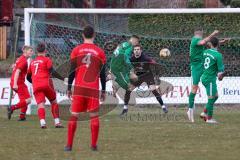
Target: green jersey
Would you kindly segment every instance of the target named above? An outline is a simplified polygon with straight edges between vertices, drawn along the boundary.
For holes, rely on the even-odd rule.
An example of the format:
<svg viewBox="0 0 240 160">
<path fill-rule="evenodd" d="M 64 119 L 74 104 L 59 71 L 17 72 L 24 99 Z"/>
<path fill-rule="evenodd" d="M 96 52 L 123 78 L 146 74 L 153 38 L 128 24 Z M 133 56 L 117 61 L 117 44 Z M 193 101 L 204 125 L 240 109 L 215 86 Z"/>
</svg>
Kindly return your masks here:
<svg viewBox="0 0 240 160">
<path fill-rule="evenodd" d="M 223 72 L 224 70 L 224 68 L 222 54 L 220 53 L 215 49 L 208 49 L 204 51 L 203 56 L 204 60 L 203 62 L 204 70 L 201 78 L 203 82 L 206 82 L 216 80 L 217 73 L 219 72 Z"/>
<path fill-rule="evenodd" d="M 191 65 L 193 64 L 197 64 L 202 62 L 203 52 L 205 49 L 205 47 L 201 45 L 198 45 L 198 43 L 203 39 L 198 37 L 193 37 L 191 41 L 190 48 L 190 61 Z"/>
<path fill-rule="evenodd" d="M 129 71 L 132 67 L 130 60 L 133 49 L 133 48 L 132 44 L 128 42 L 125 42 L 123 43 L 117 47 L 113 53 L 113 55 L 111 61 L 111 70 L 118 71 Z"/>
</svg>

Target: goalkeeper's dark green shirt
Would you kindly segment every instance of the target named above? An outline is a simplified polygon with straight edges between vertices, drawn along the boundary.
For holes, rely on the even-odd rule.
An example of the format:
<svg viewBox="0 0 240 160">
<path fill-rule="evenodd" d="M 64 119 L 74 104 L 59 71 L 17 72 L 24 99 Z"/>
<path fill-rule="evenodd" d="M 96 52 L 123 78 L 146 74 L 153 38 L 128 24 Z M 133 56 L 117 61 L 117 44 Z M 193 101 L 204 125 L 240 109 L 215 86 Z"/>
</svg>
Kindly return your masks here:
<svg viewBox="0 0 240 160">
<path fill-rule="evenodd" d="M 128 72 L 132 67 L 130 60 L 133 49 L 133 48 L 132 44 L 128 42 L 125 42 L 123 43 L 117 47 L 113 53 L 113 55 L 111 61 L 111 70 L 117 72 L 117 71 L 122 72 Z"/>
</svg>

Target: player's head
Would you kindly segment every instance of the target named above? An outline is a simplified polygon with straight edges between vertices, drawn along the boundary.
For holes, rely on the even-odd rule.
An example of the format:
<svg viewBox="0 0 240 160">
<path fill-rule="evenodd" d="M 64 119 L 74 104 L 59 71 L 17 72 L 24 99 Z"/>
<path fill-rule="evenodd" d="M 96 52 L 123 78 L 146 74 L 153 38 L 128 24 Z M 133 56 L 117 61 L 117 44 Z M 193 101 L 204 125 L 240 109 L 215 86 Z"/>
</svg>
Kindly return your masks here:
<svg viewBox="0 0 240 160">
<path fill-rule="evenodd" d="M 194 36 L 203 37 L 203 29 L 200 27 L 196 27 L 198 28 L 195 28 L 194 32 Z"/>
<path fill-rule="evenodd" d="M 31 57 L 33 54 L 33 48 L 31 46 L 25 45 L 24 45 L 22 49 L 23 53 L 26 57 Z"/>
<path fill-rule="evenodd" d="M 132 35 L 129 40 L 130 43 L 134 46 L 139 44 L 139 42 L 140 38 L 138 36 L 134 35 Z"/>
<path fill-rule="evenodd" d="M 212 37 L 209 41 L 208 43 L 211 49 L 212 48 L 217 48 L 219 45 L 219 39 L 216 37 Z"/>
<path fill-rule="evenodd" d="M 38 54 L 45 54 L 46 52 L 46 47 L 44 43 L 39 43 L 37 46 L 37 50 Z"/>
<path fill-rule="evenodd" d="M 139 58 L 142 54 L 142 49 L 141 45 L 137 44 L 139 45 L 135 45 L 133 49 L 133 53 L 135 58 Z"/>
<path fill-rule="evenodd" d="M 93 28 L 94 27 L 89 26 L 85 26 L 87 27 L 84 27 L 82 35 L 84 39 L 93 39 L 95 36 L 95 32 Z"/>
</svg>

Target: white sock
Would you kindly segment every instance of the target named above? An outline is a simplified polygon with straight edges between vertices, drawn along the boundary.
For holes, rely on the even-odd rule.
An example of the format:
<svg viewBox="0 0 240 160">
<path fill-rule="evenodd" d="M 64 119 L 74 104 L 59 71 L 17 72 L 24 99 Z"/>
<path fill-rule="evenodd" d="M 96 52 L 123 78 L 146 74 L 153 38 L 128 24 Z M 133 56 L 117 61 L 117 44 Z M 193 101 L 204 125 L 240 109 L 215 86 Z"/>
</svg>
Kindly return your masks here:
<svg viewBox="0 0 240 160">
<path fill-rule="evenodd" d="M 124 109 L 128 109 L 128 105 L 124 105 L 123 109 L 124 107 Z"/>
<path fill-rule="evenodd" d="M 59 118 L 55 118 L 54 121 L 55 121 L 55 125 L 60 123 L 60 119 Z"/>
<path fill-rule="evenodd" d="M 165 108 L 167 107 L 164 105 L 162 105 L 162 109 Z"/>
<path fill-rule="evenodd" d="M 190 108 L 187 110 L 192 111 L 194 110 L 194 108 Z"/>
<path fill-rule="evenodd" d="M 45 119 L 40 119 L 40 124 L 41 126 L 45 126 L 46 124 L 46 123 Z"/>
</svg>

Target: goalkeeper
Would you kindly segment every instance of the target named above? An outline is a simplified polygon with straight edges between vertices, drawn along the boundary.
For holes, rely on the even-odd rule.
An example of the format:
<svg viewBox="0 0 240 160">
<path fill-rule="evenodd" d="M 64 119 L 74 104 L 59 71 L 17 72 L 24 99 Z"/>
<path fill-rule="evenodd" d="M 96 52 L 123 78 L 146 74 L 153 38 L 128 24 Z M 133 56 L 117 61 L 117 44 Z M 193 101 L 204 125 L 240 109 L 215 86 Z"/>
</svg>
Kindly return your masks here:
<svg viewBox="0 0 240 160">
<path fill-rule="evenodd" d="M 139 37 L 135 35 L 132 35 L 129 40 L 129 41 L 123 43 L 118 46 L 113 53 L 110 66 L 111 72 L 114 76 L 115 80 L 119 86 L 126 90 L 133 90 L 134 88 L 134 86 L 130 83 L 130 79 L 136 79 L 136 76 L 130 78 L 130 74 L 133 75 L 135 74 L 131 72 L 131 71 L 133 67 L 131 64 L 130 60 L 133 49 L 133 45 L 134 46 L 139 44 Z M 113 84 L 113 92 L 116 93 L 119 87 L 115 84 Z"/>
<path fill-rule="evenodd" d="M 157 90 L 157 87 L 154 79 L 154 74 L 152 68 L 153 67 L 157 68 L 158 71 L 161 69 L 157 67 L 160 66 L 151 58 L 142 52 L 142 47 L 139 45 L 135 45 L 133 51 L 133 55 L 130 60 L 131 62 L 134 67 L 134 71 L 136 74 L 138 78 L 139 79 L 135 82 L 133 82 L 134 86 L 139 86 L 144 82 L 146 82 L 149 88 L 161 106 L 164 113 L 167 113 L 168 111 L 167 107 L 164 104 L 160 94 Z M 124 107 L 122 112 L 121 115 L 127 114 L 128 110 L 128 104 L 130 99 L 131 93 L 131 91 L 127 90 L 126 91 L 124 97 Z"/>
</svg>

